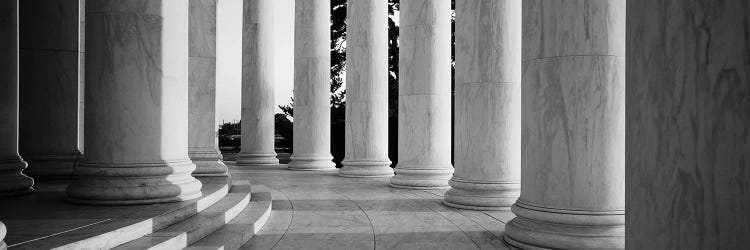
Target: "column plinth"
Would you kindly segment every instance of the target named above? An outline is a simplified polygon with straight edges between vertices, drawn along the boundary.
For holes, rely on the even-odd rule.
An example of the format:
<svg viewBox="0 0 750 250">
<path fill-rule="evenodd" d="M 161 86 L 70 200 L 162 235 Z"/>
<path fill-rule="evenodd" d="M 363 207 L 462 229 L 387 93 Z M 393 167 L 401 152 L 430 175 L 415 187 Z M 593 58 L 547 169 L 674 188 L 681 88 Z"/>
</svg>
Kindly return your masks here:
<svg viewBox="0 0 750 250">
<path fill-rule="evenodd" d="M 275 145 L 275 76 L 274 57 L 277 56 L 274 51 L 274 21 L 273 17 L 274 5 L 274 0 L 243 0 L 243 12 L 242 79 L 242 139 L 241 150 L 236 161 L 237 165 L 250 167 L 255 166 L 271 166 L 278 165 L 280 161 L 276 158 Z"/>
<path fill-rule="evenodd" d="M 5 34 L 0 40 L 0 196 L 16 195 L 30 192 L 34 183 L 33 179 L 27 176 L 22 172 L 28 165 L 18 154 L 19 91 L 18 72 L 19 59 L 18 54 L 18 0 L 0 1 L 0 34 Z M 1 230 L 4 237 L 5 227 L 0 223 Z"/>
<path fill-rule="evenodd" d="M 507 224 L 505 238 L 508 243 L 518 248 L 581 249 L 623 249 L 625 245 L 625 15 L 625 2 L 616 0 L 587 0 L 583 1 L 545 0 L 523 1 L 524 26 L 523 30 L 522 123 L 522 167 L 521 196 L 511 209 L 518 216 Z"/>
<path fill-rule="evenodd" d="M 331 131 L 330 102 L 330 0 L 295 0 L 295 34 L 294 55 L 295 59 L 294 78 L 294 92 L 293 151 L 288 168 L 292 170 L 325 170 L 336 169 L 330 150 Z"/>
<path fill-rule="evenodd" d="M 451 161 L 451 50 L 451 3 L 447 0 L 414 0 L 401 2 L 400 19 L 399 84 L 398 151 L 398 164 L 391 179 L 391 187 L 421 189 L 448 188 L 448 182 L 453 172 Z"/>
<path fill-rule="evenodd" d="M 521 164 L 521 52 L 521 0 L 457 0 L 456 5 L 456 67 L 455 144 L 454 157 L 455 172 L 449 184 L 453 188 L 445 193 L 445 204 L 454 207 L 481 210 L 508 210 L 520 194 Z"/>
<path fill-rule="evenodd" d="M 222 155 L 218 148 L 216 117 L 216 24 L 217 0 L 189 0 L 189 7 L 189 118 L 189 124 L 188 155 L 196 166 L 193 176 L 229 176 L 229 170 L 222 160 Z"/>
<path fill-rule="evenodd" d="M 86 80 L 85 96 L 86 104 L 84 120 L 86 154 L 74 172 L 80 177 L 67 188 L 69 202 L 100 205 L 144 204 L 181 201 L 201 197 L 201 183 L 190 175 L 197 168 L 188 157 L 188 63 L 188 14 L 189 6 L 187 1 L 149 0 L 149 5 L 137 5 L 116 0 L 103 0 L 87 3 L 86 16 Z"/>
<path fill-rule="evenodd" d="M 393 170 L 390 166 L 391 162 L 388 158 L 388 53 L 387 36 L 388 32 L 387 15 L 387 0 L 351 0 L 347 6 L 347 73 L 346 77 L 347 89 L 345 155 L 339 175 L 345 177 L 388 177 L 393 175 Z"/>
</svg>

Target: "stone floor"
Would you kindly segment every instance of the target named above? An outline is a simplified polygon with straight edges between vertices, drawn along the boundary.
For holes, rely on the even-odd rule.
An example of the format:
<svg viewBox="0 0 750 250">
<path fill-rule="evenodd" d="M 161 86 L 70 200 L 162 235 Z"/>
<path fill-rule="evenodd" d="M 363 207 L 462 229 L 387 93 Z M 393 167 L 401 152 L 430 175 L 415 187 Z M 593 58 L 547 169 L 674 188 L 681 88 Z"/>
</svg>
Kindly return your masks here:
<svg viewBox="0 0 750 250">
<path fill-rule="evenodd" d="M 336 171 L 310 172 L 285 170 L 285 166 L 247 169 L 242 169 L 230 164 L 234 179 L 251 180 L 254 191 L 270 191 L 273 198 L 273 211 L 268 222 L 257 235 L 246 244 L 242 249 L 508 249 L 502 240 L 505 224 L 515 216 L 509 211 L 486 212 L 452 209 L 441 204 L 444 190 L 408 190 L 389 188 L 389 178 L 362 179 L 337 177 Z"/>
</svg>

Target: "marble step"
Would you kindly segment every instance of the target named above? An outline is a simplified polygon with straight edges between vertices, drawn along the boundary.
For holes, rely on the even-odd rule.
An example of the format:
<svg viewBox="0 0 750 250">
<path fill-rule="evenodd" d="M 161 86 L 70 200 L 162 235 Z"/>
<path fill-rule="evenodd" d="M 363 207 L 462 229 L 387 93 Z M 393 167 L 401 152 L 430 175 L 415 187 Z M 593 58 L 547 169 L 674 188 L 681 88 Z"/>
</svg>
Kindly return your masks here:
<svg viewBox="0 0 750 250">
<path fill-rule="evenodd" d="M 272 204 L 271 195 L 269 192 L 254 192 L 250 204 L 240 214 L 226 225 L 211 234 L 189 246 L 187 250 L 233 250 L 238 249 L 250 240 L 266 223 L 270 217 Z"/>
<path fill-rule="evenodd" d="M 197 199 L 181 202 L 164 204 L 144 205 L 136 205 L 131 208 L 132 212 L 124 213 L 108 219 L 99 219 L 103 221 L 91 225 L 70 229 L 49 236 L 36 239 L 10 246 L 11 249 L 108 249 L 139 238 L 191 217 L 213 205 L 228 194 L 230 187 L 230 179 L 225 177 L 203 177 L 198 179 L 204 184 L 202 188 L 203 196 Z M 87 212 L 106 215 L 110 209 L 106 206 L 89 206 Z M 76 210 L 72 210 L 77 214 Z"/>
<path fill-rule="evenodd" d="M 134 240 L 118 246 L 113 249 L 183 249 L 195 242 L 219 229 L 233 219 L 246 208 L 249 203 L 251 196 L 249 192 L 242 192 L 240 193 L 230 193 L 218 202 L 201 212 L 191 217 L 138 239 Z"/>
</svg>

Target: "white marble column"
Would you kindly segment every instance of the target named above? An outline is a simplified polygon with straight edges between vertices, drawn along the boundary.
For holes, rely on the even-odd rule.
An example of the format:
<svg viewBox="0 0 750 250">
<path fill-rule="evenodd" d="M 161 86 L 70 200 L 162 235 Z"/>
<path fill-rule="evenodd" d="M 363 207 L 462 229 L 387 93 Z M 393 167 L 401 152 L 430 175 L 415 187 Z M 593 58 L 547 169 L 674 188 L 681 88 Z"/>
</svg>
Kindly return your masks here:
<svg viewBox="0 0 750 250">
<path fill-rule="evenodd" d="M 448 188 L 448 180 L 452 177 L 451 151 L 451 0 L 411 0 L 401 2 L 400 18 L 399 89 L 398 164 L 391 182 L 391 187 L 420 189 L 431 188 Z"/>
<path fill-rule="evenodd" d="M 295 170 L 315 170 L 334 169 L 336 164 L 332 162 L 333 157 L 330 152 L 330 44 L 330 0 L 295 0 L 295 34 L 294 55 L 295 59 L 294 80 L 294 110 L 293 133 L 293 152 L 288 168 Z"/>
<path fill-rule="evenodd" d="M 4 242 L 4 238 L 7 234 L 7 229 L 3 223 L 1 221 L 0 224 L 0 250 L 4 250 L 8 247 L 6 243 Z"/>
<path fill-rule="evenodd" d="M 627 16 L 626 131 L 626 189 L 627 197 L 626 240 L 628 249 L 747 249 L 750 244 L 750 138 L 750 7 L 747 0 L 701 1 L 667 0 L 662 1 L 627 0 Z"/>
<path fill-rule="evenodd" d="M 142 204 L 181 201 L 201 197 L 201 183 L 191 176 L 195 166 L 188 157 L 188 1 L 176 0 L 134 0 L 125 2 L 117 0 L 88 1 L 86 12 L 86 47 L 86 80 L 85 138 L 86 152 L 82 161 L 74 171 L 81 178 L 67 187 L 68 199 L 73 202 L 91 204 Z"/>
<path fill-rule="evenodd" d="M 218 128 L 216 120 L 216 28 L 217 0 L 189 0 L 189 122 L 188 153 L 190 158 L 196 166 L 193 176 L 229 176 L 228 167 L 223 163 L 221 154 L 218 148 Z"/>
<path fill-rule="evenodd" d="M 508 209 L 520 195 L 521 163 L 521 13 L 522 0 L 456 0 L 456 59 L 455 156 L 455 172 L 449 184 L 453 188 L 445 193 L 445 204 L 453 207 L 484 210 Z"/>
<path fill-rule="evenodd" d="M 275 165 L 279 163 L 275 151 L 275 108 L 274 88 L 275 82 L 274 59 L 276 55 L 274 47 L 274 27 L 273 12 L 274 0 L 243 0 L 242 69 L 242 139 L 241 150 L 237 159 L 237 164 L 241 166 L 262 166 Z"/>
<path fill-rule="evenodd" d="M 393 175 L 393 170 L 390 166 L 391 162 L 388 158 L 388 31 L 388 12 L 387 0 L 348 0 L 347 6 L 346 101 L 346 120 L 345 155 L 339 175 L 347 177 L 385 177 Z"/>
<path fill-rule="evenodd" d="M 18 0 L 13 0 L 0 1 L 0 34 L 4 34 L 0 41 L 0 196 L 12 195 L 30 192 L 34 183 L 33 179 L 27 176 L 22 172 L 28 165 L 18 154 L 18 113 L 19 109 L 18 94 L 19 83 L 18 78 Z"/>
<path fill-rule="evenodd" d="M 32 176 L 61 177 L 71 176 L 81 156 L 81 150 L 79 138 L 79 104 L 79 70 L 80 8 L 78 0 L 43 0 L 39 1 L 19 1 L 20 34 L 19 77 L 20 86 L 19 143 L 19 152 L 29 164 L 26 172 Z"/>
<path fill-rule="evenodd" d="M 512 208 L 517 217 L 507 224 L 505 238 L 508 243 L 518 248 L 592 249 L 624 249 L 625 196 L 625 0 L 588 0 L 578 1 L 556 0 L 531 0 L 523 2 L 523 56 L 522 97 L 522 169 L 521 196 Z"/>
</svg>

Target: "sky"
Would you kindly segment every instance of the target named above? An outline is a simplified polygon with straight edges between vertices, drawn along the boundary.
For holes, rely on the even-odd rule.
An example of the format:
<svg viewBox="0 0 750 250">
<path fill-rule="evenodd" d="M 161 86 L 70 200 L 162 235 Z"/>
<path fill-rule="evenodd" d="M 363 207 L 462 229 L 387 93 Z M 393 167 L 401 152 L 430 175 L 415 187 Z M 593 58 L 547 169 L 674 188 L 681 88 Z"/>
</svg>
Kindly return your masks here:
<svg viewBox="0 0 750 250">
<path fill-rule="evenodd" d="M 242 0 L 218 0 L 217 24 L 217 124 L 221 124 L 225 121 L 240 121 L 241 103 L 241 84 Z M 293 92 L 293 37 L 294 9 L 293 0 L 275 0 L 274 16 L 276 28 L 275 33 L 276 51 L 277 55 L 275 69 L 276 73 L 275 100 L 277 106 L 290 103 Z M 277 107 L 277 113 L 281 111 Z"/>
</svg>

